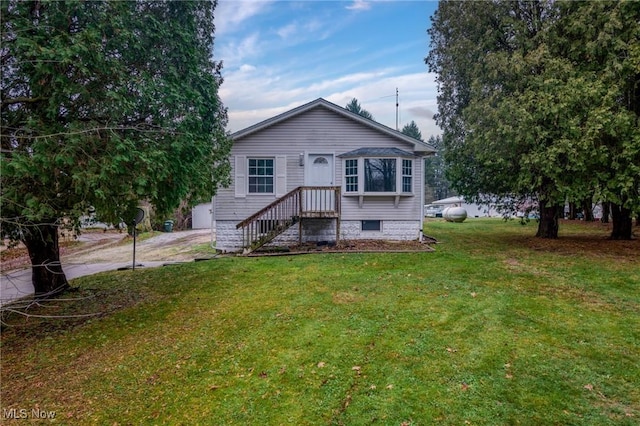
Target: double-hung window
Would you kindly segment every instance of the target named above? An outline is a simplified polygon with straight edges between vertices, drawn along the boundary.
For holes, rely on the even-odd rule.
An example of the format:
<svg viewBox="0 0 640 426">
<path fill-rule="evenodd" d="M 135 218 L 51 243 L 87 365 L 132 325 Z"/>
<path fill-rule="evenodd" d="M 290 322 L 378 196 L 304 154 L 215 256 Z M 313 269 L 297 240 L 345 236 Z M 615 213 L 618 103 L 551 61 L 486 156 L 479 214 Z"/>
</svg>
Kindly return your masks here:
<svg viewBox="0 0 640 426">
<path fill-rule="evenodd" d="M 402 159 L 402 193 L 412 193 L 412 164 L 413 166 L 412 160 L 406 159 Z"/>
<path fill-rule="evenodd" d="M 259 193 L 270 194 L 274 193 L 274 159 L 270 158 L 248 158 L 248 193 Z"/>
<path fill-rule="evenodd" d="M 345 159 L 345 192 L 358 192 L 358 159 Z"/>
</svg>

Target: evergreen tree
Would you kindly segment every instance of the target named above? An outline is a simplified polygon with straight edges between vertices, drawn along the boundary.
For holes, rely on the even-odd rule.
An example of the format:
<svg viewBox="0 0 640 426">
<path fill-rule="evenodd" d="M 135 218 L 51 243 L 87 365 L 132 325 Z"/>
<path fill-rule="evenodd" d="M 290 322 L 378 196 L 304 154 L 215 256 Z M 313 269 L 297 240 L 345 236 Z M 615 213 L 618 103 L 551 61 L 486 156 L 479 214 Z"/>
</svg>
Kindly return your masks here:
<svg viewBox="0 0 640 426">
<path fill-rule="evenodd" d="M 371 120 L 374 120 L 374 117 L 366 110 L 361 107 L 357 99 L 353 98 L 345 107 L 345 109 Z"/>
<path fill-rule="evenodd" d="M 613 238 L 630 238 L 630 213 L 640 210 L 640 148 L 640 134 L 638 130 L 639 40 L 640 3 L 634 2 L 555 2 L 539 1 L 517 2 L 499 1 L 491 3 L 444 1 L 439 4 L 430 29 L 432 48 L 426 60 L 430 70 L 437 73 L 439 86 L 437 122 L 443 129 L 448 174 L 455 188 L 468 199 L 483 201 L 483 196 L 516 204 L 527 198 L 537 199 L 541 217 L 536 235 L 546 238 L 557 238 L 559 220 L 566 200 L 578 203 L 590 200 L 595 191 L 604 201 L 611 201 L 614 222 L 626 224 L 620 233 L 614 224 Z"/>
<path fill-rule="evenodd" d="M 421 132 L 420 131 L 416 123 L 412 120 L 410 123 L 405 125 L 401 131 L 404 134 L 418 140 L 423 141 Z"/>
<path fill-rule="evenodd" d="M 173 2 L 169 1 L 29 1 L 7 0 L 2 2 L 1 44 L 2 64 L 1 89 L 2 233 L 25 242 L 31 258 L 35 291 L 40 295 L 62 291 L 69 286 L 59 263 L 58 227 L 66 223 L 77 224 L 77 218 L 91 206 L 106 220 L 115 223 L 132 221 L 137 204 L 142 200 L 150 202 L 159 213 L 168 212 L 184 200 L 193 203 L 209 198 L 217 186 L 228 181 L 229 169 L 227 158 L 231 143 L 224 129 L 227 120 L 226 111 L 218 96 L 221 64 L 212 59 L 214 36 L 213 16 L 216 1 Z"/>
</svg>

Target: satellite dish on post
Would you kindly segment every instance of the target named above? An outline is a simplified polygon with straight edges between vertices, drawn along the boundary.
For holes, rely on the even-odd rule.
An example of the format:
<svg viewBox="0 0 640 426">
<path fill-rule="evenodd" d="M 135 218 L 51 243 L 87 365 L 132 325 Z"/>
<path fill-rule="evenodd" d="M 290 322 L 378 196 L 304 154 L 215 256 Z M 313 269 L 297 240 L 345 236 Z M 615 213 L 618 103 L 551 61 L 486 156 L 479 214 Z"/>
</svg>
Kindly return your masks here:
<svg viewBox="0 0 640 426">
<path fill-rule="evenodd" d="M 133 219 L 134 226 L 140 223 L 144 220 L 145 215 L 145 211 L 143 209 L 139 208 L 138 207 L 134 221 Z"/>
<path fill-rule="evenodd" d="M 136 225 L 140 223 L 144 220 L 145 215 L 145 211 L 143 209 L 139 208 L 138 208 L 134 219 L 133 220 L 133 260 L 132 269 L 135 270 L 135 266 L 136 240 Z"/>
</svg>

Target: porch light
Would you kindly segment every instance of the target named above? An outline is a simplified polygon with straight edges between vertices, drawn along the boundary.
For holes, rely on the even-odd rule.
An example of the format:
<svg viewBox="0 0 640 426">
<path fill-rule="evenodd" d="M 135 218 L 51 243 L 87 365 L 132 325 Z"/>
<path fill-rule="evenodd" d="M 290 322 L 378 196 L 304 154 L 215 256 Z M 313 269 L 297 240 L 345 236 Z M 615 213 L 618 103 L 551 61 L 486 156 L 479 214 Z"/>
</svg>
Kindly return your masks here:
<svg viewBox="0 0 640 426">
<path fill-rule="evenodd" d="M 299 156 L 299 164 L 300 166 L 304 166 L 304 153 L 300 153 Z"/>
</svg>

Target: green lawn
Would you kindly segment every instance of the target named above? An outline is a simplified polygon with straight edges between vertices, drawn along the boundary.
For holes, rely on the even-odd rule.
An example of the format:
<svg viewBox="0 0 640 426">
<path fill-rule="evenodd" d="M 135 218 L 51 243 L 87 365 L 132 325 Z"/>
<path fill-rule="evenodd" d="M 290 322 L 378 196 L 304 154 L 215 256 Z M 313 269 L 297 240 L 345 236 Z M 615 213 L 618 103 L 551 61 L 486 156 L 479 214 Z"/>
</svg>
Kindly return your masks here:
<svg viewBox="0 0 640 426">
<path fill-rule="evenodd" d="M 57 424 L 114 424 L 389 425 L 513 425 L 635 425 L 640 423 L 640 242 L 607 241 L 604 226 L 563 222 L 560 241 L 544 241 L 533 238 L 536 225 L 475 218 L 459 225 L 436 220 L 425 223 L 425 233 L 440 240 L 433 253 L 327 254 L 253 258 L 232 257 L 155 269 L 108 273 L 72 281 L 81 290 L 64 296 L 79 300 L 51 302 L 31 312 L 45 315 L 103 312 L 94 318 L 58 320 L 7 316 L 2 338 L 2 408 L 55 411 Z"/>
</svg>

